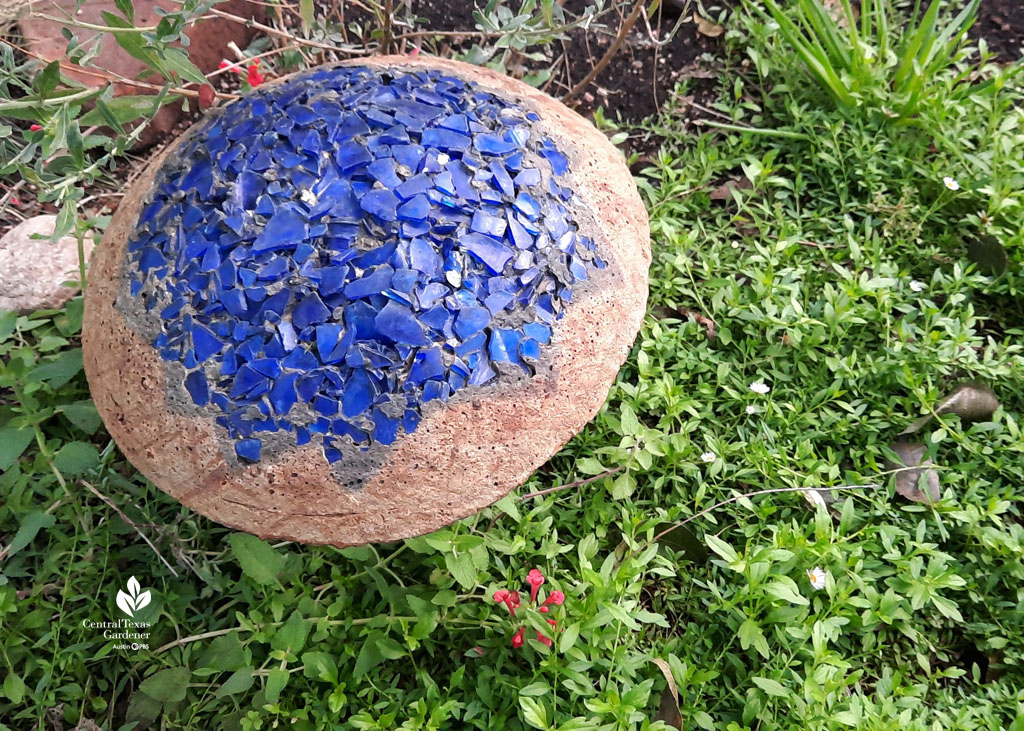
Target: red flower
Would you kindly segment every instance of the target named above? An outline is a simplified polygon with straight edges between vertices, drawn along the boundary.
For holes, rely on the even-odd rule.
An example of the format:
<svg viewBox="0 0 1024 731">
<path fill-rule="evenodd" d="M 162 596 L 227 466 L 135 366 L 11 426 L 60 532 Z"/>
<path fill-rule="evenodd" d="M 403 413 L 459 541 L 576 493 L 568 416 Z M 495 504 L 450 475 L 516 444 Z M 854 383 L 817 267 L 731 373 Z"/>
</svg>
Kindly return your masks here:
<svg viewBox="0 0 1024 731">
<path fill-rule="evenodd" d="M 523 635 L 525 627 L 521 627 L 511 640 L 512 647 L 518 649 L 523 645 Z"/>
<path fill-rule="evenodd" d="M 557 627 L 557 621 L 552 619 L 546 619 L 547 622 L 554 627 Z"/>
<path fill-rule="evenodd" d="M 527 576 L 527 581 L 531 587 L 530 601 L 531 603 L 535 602 L 537 594 L 541 585 L 545 584 L 545 578 L 539 569 L 532 569 Z"/>
<path fill-rule="evenodd" d="M 42 129 L 42 126 L 38 124 L 31 124 L 29 130 L 35 132 L 33 131 L 38 131 Z"/>
<path fill-rule="evenodd" d="M 263 83 L 266 79 L 259 73 L 258 66 L 259 62 L 257 61 L 248 66 L 247 80 L 251 87 L 255 87 Z"/>
<path fill-rule="evenodd" d="M 543 607 L 553 604 L 559 606 L 563 604 L 565 599 L 564 593 L 555 589 L 549 594 L 544 603 Z"/>
<path fill-rule="evenodd" d="M 543 634 L 538 630 L 536 634 L 537 636 L 537 640 L 541 642 L 550 647 L 552 646 L 552 640 Z"/>
<path fill-rule="evenodd" d="M 511 614 L 514 615 L 515 613 L 515 609 L 520 606 L 520 596 L 518 591 L 511 591 L 506 602 Z"/>
<path fill-rule="evenodd" d="M 499 603 L 506 602 L 508 598 L 509 594 L 508 590 L 499 590 L 494 593 L 493 599 L 495 603 Z"/>
</svg>

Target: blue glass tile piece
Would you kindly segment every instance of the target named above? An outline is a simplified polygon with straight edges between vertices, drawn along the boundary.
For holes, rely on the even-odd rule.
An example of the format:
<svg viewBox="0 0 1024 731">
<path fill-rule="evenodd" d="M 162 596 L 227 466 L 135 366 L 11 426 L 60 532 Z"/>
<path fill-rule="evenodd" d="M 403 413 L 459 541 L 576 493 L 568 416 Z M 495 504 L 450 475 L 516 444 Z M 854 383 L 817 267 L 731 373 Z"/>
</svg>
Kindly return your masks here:
<svg viewBox="0 0 1024 731">
<path fill-rule="evenodd" d="M 413 346 L 421 346 L 429 344 L 429 340 L 411 308 L 389 301 L 380 311 L 373 322 L 377 331 L 380 335 L 397 343 Z"/>
<path fill-rule="evenodd" d="M 209 401 L 210 397 L 208 384 L 205 375 L 202 371 L 197 370 L 189 373 L 185 379 L 185 386 L 196 405 L 201 407 L 206 405 Z"/>
<path fill-rule="evenodd" d="M 164 164 L 127 247 L 127 295 L 140 300 L 153 345 L 163 359 L 180 362 L 186 371 L 184 387 L 194 404 L 216 409 L 215 420 L 244 464 L 265 456 L 258 433 L 288 432 L 296 445 L 317 443 L 331 464 L 343 459 L 342 445 L 390 444 L 418 427 L 422 404 L 499 381 L 506 371 L 494 363 L 517 364 L 529 374 L 543 355 L 574 288 L 607 266 L 573 217 L 574 194 L 567 178 L 568 156 L 529 122 L 538 120 L 531 111 L 438 71 L 380 73 L 366 68 L 346 67 L 313 71 L 294 81 L 262 87 L 197 125 L 178 156 Z"/>
<path fill-rule="evenodd" d="M 460 244 L 471 254 L 482 263 L 486 265 L 489 271 L 494 274 L 500 274 L 512 256 L 513 252 L 511 248 L 489 236 L 473 233 L 467 233 L 460 240 Z"/>
<path fill-rule="evenodd" d="M 247 462 L 259 462 L 262 444 L 261 440 L 256 438 L 248 438 L 237 441 L 235 445 L 235 450 L 238 457 Z"/>
<path fill-rule="evenodd" d="M 390 190 L 372 190 L 365 194 L 360 200 L 360 205 L 363 210 L 368 213 L 383 221 L 394 221 L 397 217 L 397 208 L 399 200 L 395 194 Z"/>
</svg>

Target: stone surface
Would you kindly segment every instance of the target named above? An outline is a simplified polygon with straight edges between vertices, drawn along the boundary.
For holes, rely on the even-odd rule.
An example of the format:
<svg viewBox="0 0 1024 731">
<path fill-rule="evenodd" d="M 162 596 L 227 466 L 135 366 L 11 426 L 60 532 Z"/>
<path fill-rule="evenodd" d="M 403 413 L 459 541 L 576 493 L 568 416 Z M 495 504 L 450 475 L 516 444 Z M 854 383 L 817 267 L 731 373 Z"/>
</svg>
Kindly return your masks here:
<svg viewBox="0 0 1024 731">
<path fill-rule="evenodd" d="M 13 310 L 23 312 L 60 307 L 78 291 L 78 287 L 64 286 L 63 282 L 80 280 L 78 246 L 76 237 L 66 236 L 54 241 L 49 240 L 55 229 L 57 217 L 53 215 L 40 215 L 26 220 L 0 237 L 0 310 Z M 85 250 L 87 259 L 93 248 L 91 237 L 85 239 Z M 45 238 L 32 238 L 37 235 Z"/>
<path fill-rule="evenodd" d="M 389 57 L 350 65 L 400 89 L 345 130 L 309 137 L 306 129 L 333 115 L 315 80 L 305 90 L 312 96 L 285 114 L 250 108 L 248 118 L 270 120 L 273 131 L 237 128 L 230 111 L 200 125 L 196 136 L 184 137 L 148 167 L 117 211 L 92 269 L 86 298 L 85 365 L 98 409 L 128 459 L 163 489 L 214 520 L 261 535 L 344 545 L 423 534 L 488 505 L 521 483 L 595 414 L 625 358 L 644 315 L 650 257 L 646 213 L 619 153 L 590 124 L 555 101 L 512 79 L 456 62 Z M 445 92 L 472 78 L 475 85 L 462 99 L 490 107 L 491 121 L 474 127 L 450 98 L 444 115 L 430 109 L 435 88 L 408 88 L 405 78 L 414 70 L 437 69 Z M 250 138 L 243 162 L 218 137 Z M 229 183 L 202 161 L 206 144 Z M 280 86 L 280 97 L 306 99 L 300 87 Z M 207 201 L 221 212 L 215 216 L 188 200 Z M 310 369 L 329 377 L 306 383 Z M 373 85 L 363 90 L 375 99 L 383 92 Z M 176 233 L 186 219 L 194 234 Z M 362 71 L 344 71 L 363 84 Z"/>
<path fill-rule="evenodd" d="M 66 60 L 67 41 L 62 34 L 63 23 L 38 16 L 45 15 L 55 18 L 72 18 L 82 23 L 105 25 L 104 11 L 120 16 L 114 0 L 90 0 L 82 4 L 76 0 L 37 0 L 32 5 L 33 14 L 22 18 L 20 24 L 25 43 L 31 51 L 47 61 Z M 190 60 L 205 74 L 216 70 L 221 60 L 230 55 L 227 46 L 232 41 L 244 50 L 253 36 L 253 30 L 240 23 L 222 18 L 209 18 L 198 22 L 185 31 L 190 41 L 188 49 Z M 125 78 L 159 84 L 163 80 L 150 78 L 151 72 L 144 62 L 128 54 L 109 33 L 103 38 L 100 52 L 92 61 L 92 66 L 111 71 Z M 182 105 L 173 103 L 162 107 L 140 138 L 139 145 L 143 147 L 153 144 L 171 132 L 183 116 Z M 174 10 L 175 4 L 158 0 L 133 0 L 135 24 L 139 26 L 156 25 L 160 19 L 156 9 Z M 246 0 L 227 0 L 217 4 L 218 9 L 238 16 L 262 20 L 266 14 L 260 5 Z M 67 62 L 62 74 L 88 87 L 103 87 L 108 81 L 94 69 L 80 68 Z M 114 83 L 114 96 L 156 93 L 127 83 Z M 82 46 L 89 45 L 98 32 L 87 28 L 71 27 Z M 76 3 L 81 5 L 76 13 Z"/>
</svg>

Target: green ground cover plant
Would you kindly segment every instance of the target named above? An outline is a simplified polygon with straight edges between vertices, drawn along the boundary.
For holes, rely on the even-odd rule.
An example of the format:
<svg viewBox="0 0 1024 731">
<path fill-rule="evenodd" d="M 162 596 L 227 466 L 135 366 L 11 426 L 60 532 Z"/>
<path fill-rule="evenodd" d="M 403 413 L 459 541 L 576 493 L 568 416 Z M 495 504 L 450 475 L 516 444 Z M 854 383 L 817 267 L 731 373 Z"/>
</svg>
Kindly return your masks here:
<svg viewBox="0 0 1024 731">
<path fill-rule="evenodd" d="M 81 299 L 60 311 L 0 315 L 0 728 L 143 729 L 827 729 L 1024 729 L 1024 534 L 1021 487 L 1024 482 L 1024 307 L 1022 303 L 1022 90 L 1017 67 L 981 66 L 965 92 L 957 65 L 935 71 L 911 125 L 896 125 L 880 115 L 843 113 L 808 86 L 799 56 L 759 13 L 739 13 L 729 23 L 729 57 L 713 127 L 690 127 L 677 112 L 689 91 L 681 87 L 664 115 L 633 134 L 660 134 L 665 144 L 637 178 L 650 210 L 654 253 L 650 311 L 635 347 L 599 416 L 522 488 L 481 514 L 430 535 L 389 545 L 339 549 L 262 541 L 201 519 L 155 489 L 126 463 L 101 426 L 80 368 Z M 937 502 L 913 502 L 898 493 L 891 446 L 910 423 L 937 410 L 943 396 L 964 380 L 986 383 L 1001 406 L 976 422 L 939 412 L 912 437 L 935 463 L 942 491 Z M 120 616 L 115 600 L 133 576 L 153 598 L 134 618 L 152 625 L 145 649 L 122 651 L 93 624 Z M 1004 258 L 1000 266 L 971 255 L 981 241 Z M 510 589 L 522 595 L 514 616 L 506 606 Z M 531 570 L 545 577 L 531 603 Z"/>
</svg>

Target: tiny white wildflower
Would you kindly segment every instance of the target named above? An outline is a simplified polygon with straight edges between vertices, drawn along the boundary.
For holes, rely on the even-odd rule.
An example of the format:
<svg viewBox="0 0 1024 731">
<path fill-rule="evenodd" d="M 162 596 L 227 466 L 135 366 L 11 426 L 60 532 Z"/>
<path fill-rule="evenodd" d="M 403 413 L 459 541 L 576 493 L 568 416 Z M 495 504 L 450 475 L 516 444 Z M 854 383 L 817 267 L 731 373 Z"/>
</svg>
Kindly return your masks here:
<svg viewBox="0 0 1024 731">
<path fill-rule="evenodd" d="M 753 415 L 757 413 L 757 407 L 752 404 L 746 406 L 746 414 L 751 415 Z"/>
<path fill-rule="evenodd" d="M 811 585 L 813 589 L 818 590 L 825 588 L 826 582 L 826 572 L 821 568 L 816 566 L 806 572 Z"/>
<path fill-rule="evenodd" d="M 751 383 L 749 387 L 751 391 L 760 395 L 765 395 L 769 393 L 770 387 L 762 381 L 756 381 Z"/>
<path fill-rule="evenodd" d="M 736 249 L 740 248 L 740 242 L 735 240 L 731 242 L 731 248 Z"/>
<path fill-rule="evenodd" d="M 703 453 L 702 452 L 701 457 L 702 461 L 706 463 L 711 463 L 715 461 L 716 457 L 715 453 L 711 451 L 707 451 Z"/>
<path fill-rule="evenodd" d="M 312 206 L 316 204 L 318 200 L 316 195 L 312 191 L 308 189 L 303 189 L 300 194 L 300 199 L 308 205 Z"/>
<path fill-rule="evenodd" d="M 960 188 L 960 184 L 954 177 L 947 176 L 942 179 L 944 184 L 950 191 L 958 191 Z"/>
<path fill-rule="evenodd" d="M 983 211 L 979 211 L 977 215 L 983 225 L 987 225 L 991 222 L 991 218 L 987 212 Z"/>
<path fill-rule="evenodd" d="M 917 280 L 910 280 L 909 286 L 912 291 L 916 293 L 922 292 L 926 288 L 925 284 Z"/>
</svg>

